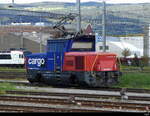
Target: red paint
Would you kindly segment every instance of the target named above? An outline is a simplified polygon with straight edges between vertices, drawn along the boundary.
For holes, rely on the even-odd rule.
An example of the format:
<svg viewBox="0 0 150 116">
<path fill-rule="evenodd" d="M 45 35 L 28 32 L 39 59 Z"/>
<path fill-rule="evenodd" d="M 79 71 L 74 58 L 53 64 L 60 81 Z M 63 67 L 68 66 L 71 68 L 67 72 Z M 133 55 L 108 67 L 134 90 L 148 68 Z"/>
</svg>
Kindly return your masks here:
<svg viewBox="0 0 150 116">
<path fill-rule="evenodd" d="M 118 71 L 119 69 L 118 65 L 117 58 L 116 54 L 110 53 L 91 52 L 67 52 L 69 53 L 65 53 L 64 62 L 63 71 Z"/>
</svg>

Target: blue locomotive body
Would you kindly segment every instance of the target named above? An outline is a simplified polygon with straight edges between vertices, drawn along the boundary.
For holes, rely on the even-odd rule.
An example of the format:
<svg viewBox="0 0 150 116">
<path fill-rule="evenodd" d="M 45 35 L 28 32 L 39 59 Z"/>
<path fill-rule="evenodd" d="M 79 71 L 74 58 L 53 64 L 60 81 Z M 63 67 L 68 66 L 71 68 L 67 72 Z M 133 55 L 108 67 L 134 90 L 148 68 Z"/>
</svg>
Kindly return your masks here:
<svg viewBox="0 0 150 116">
<path fill-rule="evenodd" d="M 71 71 L 63 71 L 65 53 L 74 52 L 95 52 L 95 36 L 89 36 L 83 35 L 85 36 L 80 36 L 75 38 L 63 39 L 59 39 L 47 40 L 47 44 L 46 53 L 37 53 L 29 55 L 26 58 L 26 65 L 27 75 L 27 79 L 32 83 L 36 82 L 41 83 L 41 82 L 46 83 L 52 85 L 71 85 L 75 83 L 72 80 L 73 77 L 74 81 L 77 74 L 79 78 L 83 74 L 86 76 L 82 78 L 82 82 L 76 81 L 79 84 L 86 85 L 87 78 L 86 75 L 88 76 L 90 72 L 82 71 L 75 72 Z M 88 84 L 89 85 L 92 83 Z"/>
<path fill-rule="evenodd" d="M 89 51 L 95 51 L 95 46 L 94 48 L 95 40 L 94 41 L 93 36 L 91 37 L 87 36 L 83 36 L 83 37 L 77 39 L 72 38 L 68 39 L 47 40 L 47 44 L 46 53 L 34 53 L 25 57 L 28 59 L 28 63 L 26 63 L 26 65 L 29 69 L 32 68 L 39 70 L 44 70 L 54 71 L 58 70 L 60 71 L 62 70 L 64 55 L 65 52 L 80 51 L 80 52 Z M 92 44 L 91 45 L 90 47 L 86 48 L 87 47 L 83 48 L 77 47 L 79 45 L 75 45 L 73 44 L 78 44 L 80 43 L 84 45 L 88 43 Z M 39 66 L 39 62 L 46 62 L 43 64 L 46 64 L 45 67 L 43 67 Z M 36 59 L 32 62 L 34 62 L 33 64 L 30 59 Z M 41 61 L 40 61 L 41 58 L 42 61 Z M 39 61 L 38 60 L 39 58 Z"/>
</svg>

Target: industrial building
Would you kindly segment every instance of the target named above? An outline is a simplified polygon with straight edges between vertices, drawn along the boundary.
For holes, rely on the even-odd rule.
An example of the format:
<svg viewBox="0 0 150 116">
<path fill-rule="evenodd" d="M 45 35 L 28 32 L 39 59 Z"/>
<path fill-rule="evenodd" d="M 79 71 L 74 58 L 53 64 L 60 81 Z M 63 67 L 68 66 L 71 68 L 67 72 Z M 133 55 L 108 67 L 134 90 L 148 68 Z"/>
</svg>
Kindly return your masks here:
<svg viewBox="0 0 150 116">
<path fill-rule="evenodd" d="M 128 49 L 129 49 L 129 50 L 131 53 L 132 54 L 128 57 L 134 57 L 134 54 L 137 54 L 138 57 L 142 57 L 143 55 L 143 38 L 145 37 L 141 36 L 137 36 L 121 37 L 113 37 L 107 36 L 106 39 L 106 52 L 111 52 L 118 53 L 116 54 L 120 57 L 124 57 L 123 56 L 122 54 L 123 50 Z M 102 50 L 103 46 L 103 42 L 98 42 L 100 43 L 97 43 L 96 47 L 96 51 L 98 51 L 102 52 L 103 48 Z"/>
</svg>

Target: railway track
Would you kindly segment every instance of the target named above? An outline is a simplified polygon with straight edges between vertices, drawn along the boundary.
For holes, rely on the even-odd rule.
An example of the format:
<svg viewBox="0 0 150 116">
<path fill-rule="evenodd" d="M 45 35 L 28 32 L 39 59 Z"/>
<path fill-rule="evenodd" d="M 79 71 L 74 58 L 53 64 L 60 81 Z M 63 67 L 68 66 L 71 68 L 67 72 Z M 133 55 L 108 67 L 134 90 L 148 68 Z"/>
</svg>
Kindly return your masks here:
<svg viewBox="0 0 150 116">
<path fill-rule="evenodd" d="M 35 96 L 36 95 L 41 96 L 39 95 L 46 96 L 64 96 L 62 97 L 67 96 L 65 97 L 72 95 L 70 96 L 79 97 L 86 98 L 90 98 L 99 99 L 97 98 L 104 99 L 109 99 L 120 100 L 121 98 L 121 96 L 117 94 L 118 95 L 106 95 L 104 94 L 100 95 L 96 94 L 98 95 L 94 94 L 88 94 L 72 93 L 68 93 L 62 92 L 64 93 L 52 92 L 38 92 L 24 91 L 20 91 L 16 90 L 18 91 L 6 91 L 7 94 L 18 95 L 16 94 L 23 95 L 31 95 Z M 128 100 L 144 101 L 150 101 L 150 97 L 148 95 L 147 97 L 141 96 L 132 96 L 134 95 L 130 96 L 132 95 L 128 96 Z"/>
<path fill-rule="evenodd" d="M 27 86 L 32 87 L 49 87 L 49 85 L 41 84 L 31 84 L 26 80 L 7 80 L 9 79 L 5 80 L 3 79 L 1 80 L 0 78 L 0 83 L 5 83 L 3 82 L 11 83 L 17 85 Z M 90 90 L 94 90 L 109 91 L 113 91 L 120 92 L 122 88 L 116 88 L 108 87 L 94 88 L 83 87 L 79 87 L 75 86 L 77 87 L 60 87 L 60 88 L 66 88 L 70 89 L 71 88 L 75 89 L 79 90 L 77 89 L 88 90 L 86 89 Z M 126 92 L 127 90 L 127 92 L 142 93 L 150 93 L 150 90 L 148 89 L 137 89 L 127 88 Z M 57 87 L 59 88 L 59 87 L 60 86 L 54 86 Z"/>
<path fill-rule="evenodd" d="M 26 79 L 26 72 L 21 72 L 7 71 L 0 71 L 0 79 L 13 79 L 17 78 Z M 122 73 L 137 73 L 134 71 L 125 71 Z M 140 73 L 150 73 L 149 71 L 143 71 Z M 138 70 L 137 72 L 139 72 Z"/>
<path fill-rule="evenodd" d="M 12 83 L 19 85 L 33 86 L 26 80 L 26 73 L 27 72 L 19 72 L 9 71 L 11 72 L 5 71 L 0 71 L 0 79 L 3 79 L 2 80 L 2 81 L 0 80 L 0 83 L 1 82 L 5 82 L 4 78 L 5 79 L 7 80 L 6 82 Z M 73 88 L 79 89 L 83 89 L 96 90 L 100 90 L 115 91 L 119 91 L 122 89 L 120 88 L 105 87 L 97 88 L 93 88 L 81 87 L 83 88 L 79 87 L 73 87 Z M 135 89 L 127 88 L 127 91 L 130 92 L 146 93 L 150 93 L 150 90 L 146 89 Z M 19 81 L 18 82 L 16 81 L 9 81 L 9 79 L 22 79 L 26 81 L 21 81 L 23 82 Z M 37 85 L 32 85 L 35 86 L 41 86 L 39 87 L 44 86 L 49 86 L 47 85 L 42 85 L 44 84 L 40 85 L 39 84 Z M 72 88 L 72 87 L 68 87 L 68 88 Z"/>
<path fill-rule="evenodd" d="M 105 111 L 98 109 L 100 110 L 96 109 L 92 109 L 85 107 L 87 108 L 81 107 L 83 108 L 71 107 L 66 107 L 59 105 L 51 105 L 45 104 L 33 103 L 17 102 L 14 103 L 9 101 L 6 102 L 5 100 L 5 103 L 1 103 L 0 101 L 0 112 L 103 112 Z"/>
<path fill-rule="evenodd" d="M 28 90 L 29 91 L 22 91 L 16 90 L 18 91 L 6 91 L 6 95 L 1 95 L 0 98 L 0 111 L 7 112 L 57 112 L 146 112 L 146 107 L 150 107 L 150 97 L 133 96 L 129 96 L 129 100 L 125 101 L 121 101 L 121 99 L 119 95 L 112 95 L 114 94 L 105 95 L 103 92 L 101 95 L 96 92 L 95 94 L 90 93 L 86 92 L 86 90 L 82 90 L 80 91 L 85 91 L 84 93 L 79 92 L 79 89 L 75 89 L 72 91 L 71 89 L 65 88 L 56 88 L 46 88 L 52 92 L 32 92 L 34 91 L 31 86 Z M 73 103 L 69 103 L 68 100 L 72 95 L 75 99 L 76 103 L 79 103 L 83 105 L 79 106 L 78 105 Z M 46 90 L 42 87 L 32 87 L 37 89 L 41 88 L 44 90 Z M 63 92 L 56 91 L 60 89 L 62 89 Z M 27 88 L 29 87 L 23 86 L 21 87 L 23 88 Z M 66 89 L 67 90 L 69 91 L 67 93 Z M 93 90 L 88 90 L 91 91 L 95 91 Z M 43 109 L 42 105 L 43 106 L 45 107 Z M 5 107 L 2 106 L 5 105 Z M 25 108 L 22 107 L 26 106 L 25 107 Z"/>
<path fill-rule="evenodd" d="M 148 107 L 149 109 L 150 105 L 150 95 L 148 96 L 140 96 L 128 95 L 129 99 L 125 101 L 121 101 L 120 95 L 119 94 L 113 95 L 114 94 L 109 95 L 101 94 L 88 94 L 88 92 L 84 93 L 80 93 L 74 92 L 70 93 L 64 92 L 56 92 L 57 90 L 54 92 L 46 92 L 16 91 L 6 91 L 6 95 L 0 95 L 0 112 L 147 112 L 146 108 Z M 65 89 L 73 89 L 77 91 L 81 90 L 86 91 L 87 89 L 93 91 L 97 91 L 118 92 L 122 89 L 120 88 L 88 88 L 72 87 L 64 88 Z M 22 85 L 22 88 L 27 87 L 33 87 L 33 85 L 29 84 L 29 82 L 25 80 L 20 81 L 18 80 L 13 80 L 10 76 L 11 80 L 3 80 L 6 78 L 3 78 L 0 82 L 4 82 L 13 83 L 17 85 L 18 86 Z M 127 92 L 138 93 L 144 94 L 146 93 L 150 93 L 150 90 L 140 89 L 127 89 Z M 68 100 L 70 96 L 74 97 L 76 102 L 74 103 L 69 103 Z M 45 86 L 49 87 L 46 85 L 34 85 L 35 89 L 37 87 L 41 87 Z M 62 86 L 61 88 L 57 88 L 59 89 L 63 89 Z M 82 105 L 79 106 L 78 103 Z M 8 74 L 4 74 L 2 75 L 6 75 Z"/>
<path fill-rule="evenodd" d="M 26 72 L 16 72 L 8 71 L 10 72 L 6 71 L 0 71 L 0 79 L 13 79 L 17 78 L 22 79 L 26 79 Z"/>
<path fill-rule="evenodd" d="M 41 96 L 43 95 L 37 96 L 39 95 L 18 96 L 18 94 L 16 95 L 4 95 L 0 96 L 0 108 L 2 104 L 3 105 L 8 106 L 9 109 L 12 109 L 9 107 L 17 107 L 17 105 L 22 106 L 20 107 L 26 106 L 24 107 L 29 107 L 33 106 L 33 108 L 30 108 L 29 113 L 31 110 L 39 107 L 40 111 L 39 109 L 40 112 L 44 111 L 49 112 L 53 111 L 53 110 L 50 109 L 54 109 L 54 111 L 54 112 L 56 111 L 67 112 L 65 111 L 73 112 L 71 111 L 84 112 L 107 112 L 105 111 L 112 112 L 117 112 L 115 111 L 122 112 L 146 112 L 146 107 L 148 107 L 150 106 L 150 102 L 140 102 L 113 100 L 96 98 L 80 97 L 75 97 L 74 102 L 72 102 L 68 99 L 70 99 L 70 96 L 74 96 L 72 94 L 63 96 L 59 96 L 57 93 L 55 96 Z M 32 111 L 36 112 L 36 110 L 34 110 Z M 5 110 L 7 110 L 6 108 L 5 106 Z M 27 111 L 27 112 L 29 111 L 25 110 L 23 111 Z M 0 110 L 2 110 L 1 107 Z M 17 108 L 16 108 L 17 110 L 19 109 Z M 45 108 L 47 109 L 44 109 Z"/>
</svg>

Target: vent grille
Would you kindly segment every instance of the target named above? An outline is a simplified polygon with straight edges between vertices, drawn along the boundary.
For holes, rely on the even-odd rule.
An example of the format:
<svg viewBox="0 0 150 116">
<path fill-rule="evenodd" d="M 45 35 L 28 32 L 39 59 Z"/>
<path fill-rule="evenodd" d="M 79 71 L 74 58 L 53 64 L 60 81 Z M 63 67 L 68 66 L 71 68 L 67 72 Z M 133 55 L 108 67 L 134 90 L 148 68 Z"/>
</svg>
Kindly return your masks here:
<svg viewBox="0 0 150 116">
<path fill-rule="evenodd" d="M 84 56 L 76 56 L 75 59 L 76 64 L 75 62 L 76 65 L 75 66 L 76 69 L 84 69 Z"/>
<path fill-rule="evenodd" d="M 71 66 L 73 66 L 73 61 L 66 61 L 66 65 Z"/>
</svg>

